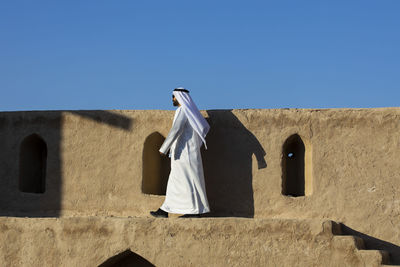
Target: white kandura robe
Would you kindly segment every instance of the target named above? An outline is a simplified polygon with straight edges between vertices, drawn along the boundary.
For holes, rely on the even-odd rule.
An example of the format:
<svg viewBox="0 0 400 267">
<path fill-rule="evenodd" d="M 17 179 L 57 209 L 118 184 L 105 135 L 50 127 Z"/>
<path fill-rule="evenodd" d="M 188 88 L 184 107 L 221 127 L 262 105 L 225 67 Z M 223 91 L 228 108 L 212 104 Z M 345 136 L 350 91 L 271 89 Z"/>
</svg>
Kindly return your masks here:
<svg viewBox="0 0 400 267">
<path fill-rule="evenodd" d="M 168 181 L 165 200 L 160 209 L 170 213 L 185 214 L 198 214 L 210 212 L 205 187 L 204 176 L 202 160 L 200 150 L 202 143 L 201 139 L 191 126 L 183 110 L 180 106 L 175 113 L 173 124 L 169 133 L 159 151 L 165 154 L 170 150 L 171 164 L 171 170 Z"/>
</svg>

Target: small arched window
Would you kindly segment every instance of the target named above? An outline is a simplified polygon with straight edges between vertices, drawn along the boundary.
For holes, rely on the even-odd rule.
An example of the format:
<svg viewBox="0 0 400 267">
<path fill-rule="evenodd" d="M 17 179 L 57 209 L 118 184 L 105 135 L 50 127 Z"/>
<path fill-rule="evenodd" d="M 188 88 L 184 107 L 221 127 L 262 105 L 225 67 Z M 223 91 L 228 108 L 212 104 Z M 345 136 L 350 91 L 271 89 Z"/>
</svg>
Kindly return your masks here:
<svg viewBox="0 0 400 267">
<path fill-rule="evenodd" d="M 165 195 L 168 178 L 170 171 L 170 159 L 166 157 L 160 155 L 159 150 L 165 139 L 160 133 L 154 132 L 147 137 L 144 143 L 143 151 L 142 164 L 142 192 L 146 194 Z"/>
<path fill-rule="evenodd" d="M 21 144 L 20 148 L 19 163 L 19 189 L 21 192 L 34 193 L 44 193 L 45 191 L 46 172 L 47 158 L 47 145 L 40 136 L 36 134 L 32 134 L 24 139 Z"/>
<path fill-rule="evenodd" d="M 110 258 L 98 266 L 99 267 L 126 267 L 131 266 L 150 267 L 154 267 L 154 265 L 139 255 L 129 250 L 127 250 L 123 252 Z"/>
<path fill-rule="evenodd" d="M 296 197 L 305 195 L 305 147 L 303 142 L 299 135 L 295 134 L 288 138 L 285 142 L 283 146 L 282 165 L 282 194 L 285 195 Z"/>
</svg>

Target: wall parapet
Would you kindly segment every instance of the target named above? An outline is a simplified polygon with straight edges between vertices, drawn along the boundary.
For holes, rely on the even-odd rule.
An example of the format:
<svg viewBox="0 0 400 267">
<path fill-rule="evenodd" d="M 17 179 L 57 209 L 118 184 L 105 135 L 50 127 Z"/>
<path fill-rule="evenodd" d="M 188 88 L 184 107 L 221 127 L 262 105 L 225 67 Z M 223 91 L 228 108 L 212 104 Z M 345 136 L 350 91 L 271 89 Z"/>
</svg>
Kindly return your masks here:
<svg viewBox="0 0 400 267">
<path fill-rule="evenodd" d="M 229 216 L 255 218 L 326 218 L 342 221 L 374 236 L 391 241 L 400 239 L 400 230 L 393 229 L 392 224 L 400 213 L 400 203 L 397 199 L 400 182 L 400 165 L 396 159 L 400 146 L 400 108 L 379 108 L 375 109 L 281 109 L 215 110 L 201 111 L 212 127 L 207 139 L 209 150 L 202 150 L 207 192 L 212 212 L 210 216 L 224 217 Z M 147 217 L 149 210 L 157 209 L 164 199 L 162 195 L 147 194 L 143 190 L 144 147 L 147 137 L 156 132 L 166 137 L 172 123 L 173 111 L 151 110 L 147 111 L 129 110 L 108 111 L 68 111 L 0 112 L 0 216 L 58 217 L 67 216 L 123 216 Z M 23 193 L 19 189 L 19 148 L 25 137 L 35 133 L 40 135 L 47 144 L 46 189 L 42 194 Z M 296 133 L 305 145 L 304 196 L 294 197 L 282 193 L 282 150 L 286 139 Z"/>
</svg>

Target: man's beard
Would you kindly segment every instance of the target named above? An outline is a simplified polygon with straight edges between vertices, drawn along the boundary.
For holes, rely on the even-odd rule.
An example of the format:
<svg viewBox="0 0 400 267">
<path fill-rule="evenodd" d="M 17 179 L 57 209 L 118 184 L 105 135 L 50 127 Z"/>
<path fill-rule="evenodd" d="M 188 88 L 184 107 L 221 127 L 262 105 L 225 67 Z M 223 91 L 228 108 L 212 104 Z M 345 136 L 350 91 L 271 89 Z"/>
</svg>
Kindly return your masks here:
<svg viewBox="0 0 400 267">
<path fill-rule="evenodd" d="M 173 106 L 179 106 L 179 103 L 177 101 L 173 101 Z"/>
</svg>

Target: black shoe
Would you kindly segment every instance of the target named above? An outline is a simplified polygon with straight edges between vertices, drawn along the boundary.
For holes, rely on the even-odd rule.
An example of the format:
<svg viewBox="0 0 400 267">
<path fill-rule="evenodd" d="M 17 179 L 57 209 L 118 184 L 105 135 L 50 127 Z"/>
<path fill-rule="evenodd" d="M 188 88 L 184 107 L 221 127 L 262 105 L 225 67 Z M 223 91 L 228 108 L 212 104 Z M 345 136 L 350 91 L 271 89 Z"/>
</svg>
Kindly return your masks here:
<svg viewBox="0 0 400 267">
<path fill-rule="evenodd" d="M 160 208 L 156 211 L 150 211 L 150 213 L 153 217 L 160 218 L 168 218 L 168 212 L 166 212 L 160 209 Z"/>
<path fill-rule="evenodd" d="M 186 214 L 184 215 L 178 217 L 180 218 L 201 218 L 201 215 L 199 214 Z"/>
</svg>

